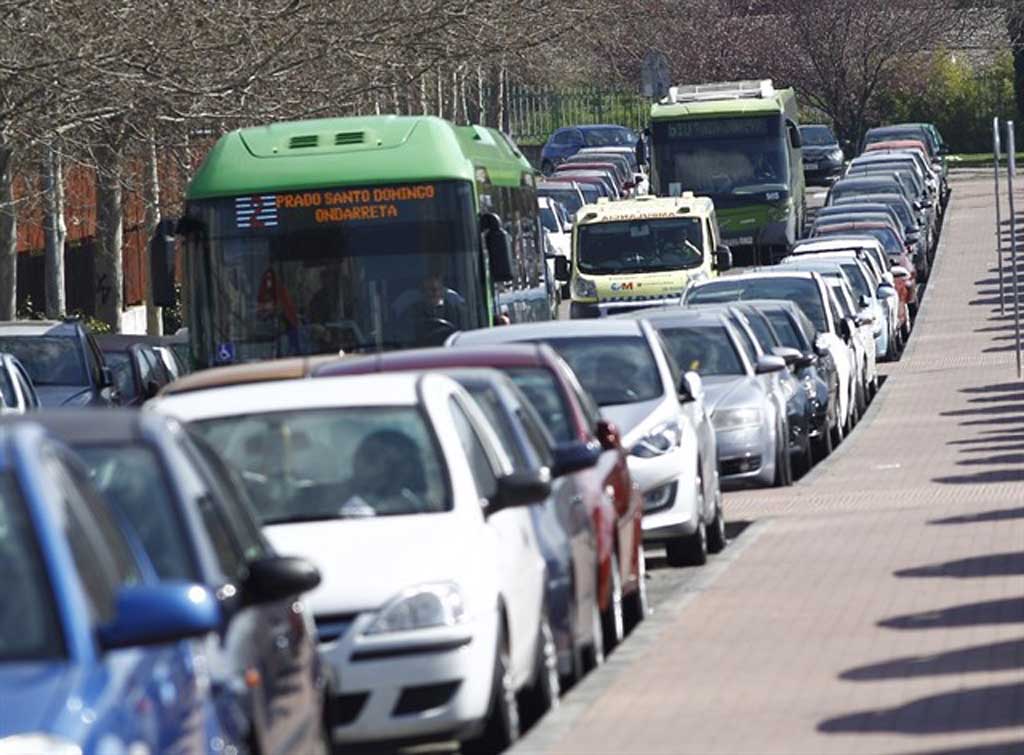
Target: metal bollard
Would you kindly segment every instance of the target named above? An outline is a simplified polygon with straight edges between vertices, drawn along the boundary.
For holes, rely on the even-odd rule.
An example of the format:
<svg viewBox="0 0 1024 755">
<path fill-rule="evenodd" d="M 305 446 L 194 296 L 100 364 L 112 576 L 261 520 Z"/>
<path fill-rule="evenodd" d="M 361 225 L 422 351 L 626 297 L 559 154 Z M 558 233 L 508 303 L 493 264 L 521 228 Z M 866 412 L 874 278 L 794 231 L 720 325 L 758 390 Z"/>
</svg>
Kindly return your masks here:
<svg viewBox="0 0 1024 755">
<path fill-rule="evenodd" d="M 1013 304 L 1015 328 L 1016 356 L 1017 375 L 1019 380 L 1024 379 L 1024 372 L 1022 366 L 1019 282 L 1019 272 L 1017 250 L 1017 233 L 1014 192 L 1014 180 L 1016 172 L 1014 122 L 1007 120 L 1008 184 L 1010 235 L 1010 255 L 1013 277 Z"/>
<path fill-rule="evenodd" d="M 1005 295 L 1004 286 L 1002 229 L 1001 214 L 1000 182 L 999 178 L 1001 153 L 1000 124 L 999 117 L 994 117 L 993 122 L 994 172 L 997 253 L 1000 309 L 1000 315 L 1005 314 Z"/>
</svg>

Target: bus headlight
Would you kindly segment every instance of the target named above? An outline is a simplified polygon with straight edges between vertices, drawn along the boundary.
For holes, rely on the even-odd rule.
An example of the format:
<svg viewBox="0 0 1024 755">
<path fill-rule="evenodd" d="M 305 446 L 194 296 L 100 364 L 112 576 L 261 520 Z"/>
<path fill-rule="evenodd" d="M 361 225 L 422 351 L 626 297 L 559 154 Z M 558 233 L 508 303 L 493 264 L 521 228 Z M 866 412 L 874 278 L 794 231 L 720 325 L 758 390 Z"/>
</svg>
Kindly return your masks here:
<svg viewBox="0 0 1024 755">
<path fill-rule="evenodd" d="M 573 283 L 573 297 L 580 299 L 597 299 L 597 290 L 596 283 L 592 280 L 580 277 L 576 277 Z"/>
</svg>

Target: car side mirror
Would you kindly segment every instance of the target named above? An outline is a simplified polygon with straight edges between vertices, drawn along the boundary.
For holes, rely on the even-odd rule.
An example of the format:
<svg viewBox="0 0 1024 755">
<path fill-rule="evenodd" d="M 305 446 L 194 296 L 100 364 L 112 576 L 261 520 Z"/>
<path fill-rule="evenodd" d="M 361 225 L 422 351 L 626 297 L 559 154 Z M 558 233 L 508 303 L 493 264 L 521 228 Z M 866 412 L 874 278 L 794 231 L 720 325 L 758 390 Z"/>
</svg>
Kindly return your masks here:
<svg viewBox="0 0 1024 755">
<path fill-rule="evenodd" d="M 612 423 L 603 419 L 598 421 L 596 428 L 596 437 L 603 450 L 614 450 L 621 447 L 621 436 L 617 427 Z"/>
<path fill-rule="evenodd" d="M 109 366 L 103 365 L 100 369 L 100 389 L 114 387 L 115 383 L 112 370 Z"/>
<path fill-rule="evenodd" d="M 151 399 L 157 396 L 160 390 L 160 384 L 153 380 L 150 380 L 145 383 L 143 394 L 145 400 Z"/>
<path fill-rule="evenodd" d="M 695 371 L 687 371 L 682 377 L 679 390 L 679 398 L 682 403 L 687 403 L 697 401 L 703 398 L 704 392 L 701 376 Z"/>
<path fill-rule="evenodd" d="M 248 575 L 241 585 L 242 600 L 248 605 L 258 605 L 295 597 L 318 586 L 321 581 L 321 574 L 310 562 L 302 558 L 279 556 L 272 556 L 249 562 L 248 567 Z"/>
<path fill-rule="evenodd" d="M 514 280 L 514 263 L 510 237 L 503 227 L 499 216 L 493 213 L 483 213 L 480 217 L 480 223 L 484 238 L 492 280 L 499 282 L 510 282 Z"/>
<path fill-rule="evenodd" d="M 801 352 L 794 348 L 780 346 L 772 348 L 772 355 L 782 358 L 785 362 L 787 366 L 794 366 L 801 356 Z"/>
<path fill-rule="evenodd" d="M 551 494 L 551 472 L 546 469 L 527 472 L 513 472 L 498 479 L 496 493 L 489 502 L 486 513 L 490 515 L 505 509 L 529 505 L 541 502 Z"/>
<path fill-rule="evenodd" d="M 758 358 L 755 367 L 756 374 L 768 374 L 781 371 L 787 369 L 786 361 L 780 357 L 772 355 L 763 355 Z"/>
<path fill-rule="evenodd" d="M 714 252 L 714 268 L 721 273 L 732 269 L 733 265 L 733 259 L 730 247 L 721 244 Z"/>
<path fill-rule="evenodd" d="M 839 332 L 843 340 L 847 342 L 851 340 L 853 333 L 853 326 L 851 318 L 843 317 L 839 323 Z"/>
<path fill-rule="evenodd" d="M 553 461 L 551 473 L 555 478 L 593 467 L 598 461 L 603 450 L 598 442 L 573 442 L 560 444 L 553 449 Z"/>
<path fill-rule="evenodd" d="M 868 295 L 864 294 L 859 298 L 858 303 L 861 308 L 865 308 L 871 306 L 872 301 Z"/>
<path fill-rule="evenodd" d="M 855 321 L 858 326 L 869 325 L 873 324 L 875 321 L 875 316 L 867 312 L 863 312 L 856 315 Z"/>
<path fill-rule="evenodd" d="M 890 271 L 894 277 L 898 279 L 906 279 L 910 277 L 910 272 L 904 267 L 900 265 L 895 265 L 890 268 Z"/>
<path fill-rule="evenodd" d="M 185 582 L 164 582 L 157 584 L 123 586 L 117 593 L 113 619 L 98 628 L 97 636 L 100 646 L 107 650 L 171 643 L 183 639 L 203 636 L 218 629 L 222 620 L 221 610 L 214 596 L 206 587 Z"/>
<path fill-rule="evenodd" d="M 796 367 L 802 369 L 817 365 L 819 358 L 817 354 L 812 352 L 801 352 L 795 363 Z"/>
<path fill-rule="evenodd" d="M 888 298 L 897 294 L 895 287 L 887 282 L 882 282 L 877 289 L 877 296 L 880 298 Z"/>
<path fill-rule="evenodd" d="M 569 261 L 566 257 L 559 255 L 554 258 L 555 276 L 556 280 L 560 282 L 569 282 L 571 275 Z"/>
</svg>

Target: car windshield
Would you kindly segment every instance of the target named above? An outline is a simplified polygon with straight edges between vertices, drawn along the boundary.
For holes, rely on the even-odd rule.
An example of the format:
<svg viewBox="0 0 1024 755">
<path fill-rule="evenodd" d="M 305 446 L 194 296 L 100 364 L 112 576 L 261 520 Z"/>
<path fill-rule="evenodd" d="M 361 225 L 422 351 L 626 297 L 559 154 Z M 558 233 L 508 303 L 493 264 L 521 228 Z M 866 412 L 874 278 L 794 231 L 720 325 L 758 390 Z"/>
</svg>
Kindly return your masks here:
<svg viewBox="0 0 1024 755">
<path fill-rule="evenodd" d="M 639 336 L 589 336 L 551 339 L 547 341 L 565 360 L 575 373 L 584 388 L 600 406 L 635 403 L 660 398 L 664 392 L 657 365 L 646 339 Z"/>
<path fill-rule="evenodd" d="M 542 419 L 545 426 L 557 443 L 567 443 L 577 439 L 572 425 L 569 407 L 554 375 L 547 368 L 511 368 L 505 371 L 526 397 Z"/>
<path fill-rule="evenodd" d="M 778 116 L 757 117 L 715 118 L 654 123 L 654 153 L 660 194 L 674 196 L 686 191 L 712 196 L 718 206 L 725 197 L 761 195 L 761 200 L 774 201 L 780 198 L 779 193 L 787 191 L 789 183 L 789 159 L 781 120 Z M 770 200 L 764 195 L 775 195 Z"/>
<path fill-rule="evenodd" d="M 770 309 L 764 313 L 770 322 L 775 332 L 779 338 L 783 346 L 797 349 L 801 351 L 805 351 L 809 350 L 809 346 L 804 340 L 787 313 L 780 310 Z"/>
<path fill-rule="evenodd" d="M 498 394 L 491 385 L 473 380 L 457 380 L 477 403 L 488 421 L 496 431 L 497 437 L 511 460 L 516 471 L 530 471 L 531 465 L 522 446 L 519 441 L 521 434 L 516 428 L 510 415 Z"/>
<path fill-rule="evenodd" d="M 559 233 L 561 232 L 557 219 L 553 210 L 547 206 L 542 206 L 540 209 L 541 220 L 544 228 L 552 232 Z"/>
<path fill-rule="evenodd" d="M 132 356 L 130 352 L 124 351 L 104 351 L 104 360 L 113 373 L 114 382 L 122 401 L 129 402 L 137 397 L 136 385 L 132 365 Z"/>
<path fill-rule="evenodd" d="M 889 193 L 896 193 L 905 197 L 902 186 L 895 177 L 888 175 L 883 177 L 871 179 L 865 176 L 859 176 L 854 179 L 855 183 L 849 183 L 844 180 L 833 185 L 829 195 L 829 204 L 833 204 L 846 197 L 857 197 L 884 192 Z"/>
<path fill-rule="evenodd" d="M 186 538 L 175 494 L 159 458 L 154 450 L 145 445 L 126 444 L 80 445 L 75 450 L 85 463 L 97 488 L 124 518 L 138 536 L 160 579 L 189 581 L 196 579 L 194 564 L 195 558 Z"/>
<path fill-rule="evenodd" d="M 827 146 L 837 144 L 837 141 L 830 128 L 822 125 L 809 125 L 800 127 L 801 140 L 805 146 Z"/>
<path fill-rule="evenodd" d="M 699 218 L 685 217 L 659 219 L 603 222 L 580 225 L 577 231 L 577 264 L 581 272 L 588 274 L 618 274 L 641 273 L 686 269 L 700 266 L 703 261 L 703 238 L 702 225 Z"/>
<path fill-rule="evenodd" d="M 866 195 L 862 198 L 839 199 L 836 204 L 840 206 L 847 203 L 851 203 L 859 201 L 867 201 L 883 203 L 892 209 L 899 218 L 904 227 L 908 230 L 912 229 L 917 230 L 917 222 L 909 205 L 902 196 L 893 194 L 889 195 Z"/>
<path fill-rule="evenodd" d="M 718 303 L 754 299 L 774 299 L 791 301 L 797 304 L 805 313 L 819 332 L 827 331 L 825 310 L 817 283 L 811 277 L 776 277 L 731 279 L 727 277 L 691 288 L 686 296 L 686 304 Z"/>
<path fill-rule="evenodd" d="M 681 369 L 695 371 L 702 376 L 744 375 L 745 371 L 740 357 L 725 327 L 720 325 L 678 327 L 674 326 L 659 327 L 659 331 L 671 355 Z"/>
<path fill-rule="evenodd" d="M 63 655 L 63 644 L 47 573 L 41 558 L 31 522 L 12 474 L 4 473 L 0 475 L 0 575 L 3 575 L 4 595 L 0 605 L 0 662 L 11 662 L 59 657 Z"/>
<path fill-rule="evenodd" d="M 79 340 L 72 336 L 0 336 L 0 351 L 7 352 L 15 356 L 25 367 L 35 386 L 61 385 L 66 386 L 85 386 L 89 384 Z"/>
<path fill-rule="evenodd" d="M 862 270 L 857 264 L 851 261 L 842 264 L 841 266 L 857 297 L 866 296 L 870 298 L 872 292 L 871 287 Z"/>
<path fill-rule="evenodd" d="M 608 127 L 606 128 L 591 128 L 583 129 L 584 141 L 588 147 L 617 146 L 631 146 L 636 142 L 637 138 L 633 131 L 624 127 Z"/>
<path fill-rule="evenodd" d="M 578 211 L 582 205 L 580 194 L 576 189 L 555 189 L 542 187 L 538 189 L 538 196 L 547 197 L 562 204 L 570 214 Z"/>
<path fill-rule="evenodd" d="M 886 255 L 897 256 L 905 251 L 903 245 L 897 235 L 891 228 L 881 227 L 855 227 L 839 225 L 832 226 L 826 225 L 815 229 L 813 233 L 815 237 L 834 235 L 845 235 L 852 232 L 869 234 L 881 242 Z"/>
<path fill-rule="evenodd" d="M 257 507 L 257 517 L 263 525 L 289 522 L 435 513 L 450 510 L 451 503 L 443 460 L 432 432 L 423 414 L 415 407 L 384 407 L 353 407 L 277 412 L 207 419 L 196 423 L 201 435 L 240 471 Z"/>
</svg>

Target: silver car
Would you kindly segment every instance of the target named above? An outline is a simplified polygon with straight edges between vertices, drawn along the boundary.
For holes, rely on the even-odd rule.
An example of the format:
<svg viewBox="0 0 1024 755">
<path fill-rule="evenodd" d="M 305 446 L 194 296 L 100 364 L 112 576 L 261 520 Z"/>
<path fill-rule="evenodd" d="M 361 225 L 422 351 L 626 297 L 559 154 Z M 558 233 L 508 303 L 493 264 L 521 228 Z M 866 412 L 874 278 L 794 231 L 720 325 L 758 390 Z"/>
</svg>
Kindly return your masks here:
<svg viewBox="0 0 1024 755">
<path fill-rule="evenodd" d="M 784 410 L 780 408 L 773 381 L 764 379 L 768 374 L 784 372 L 786 365 L 784 358 L 763 354 L 755 356 L 744 342 L 751 337 L 742 333 L 724 307 L 685 309 L 671 307 L 640 312 L 658 331 L 669 352 L 681 368 L 699 372 L 704 386 L 705 398 L 717 439 L 719 472 L 722 486 L 726 488 L 770 486 L 785 478 L 787 465 L 787 439 Z"/>
</svg>

